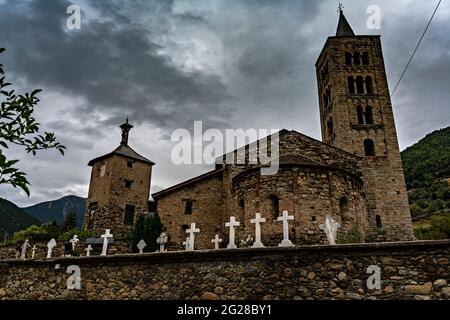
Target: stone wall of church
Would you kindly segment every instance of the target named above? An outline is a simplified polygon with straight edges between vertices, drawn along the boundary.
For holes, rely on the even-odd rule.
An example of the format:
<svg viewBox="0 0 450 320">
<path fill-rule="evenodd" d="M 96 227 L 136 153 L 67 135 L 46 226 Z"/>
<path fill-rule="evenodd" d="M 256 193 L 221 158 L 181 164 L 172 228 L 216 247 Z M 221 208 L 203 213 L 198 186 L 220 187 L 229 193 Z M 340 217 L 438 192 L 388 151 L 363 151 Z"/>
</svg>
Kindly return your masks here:
<svg viewBox="0 0 450 320">
<path fill-rule="evenodd" d="M 183 249 L 183 243 L 188 235 L 185 231 L 192 223 L 196 223 L 196 228 L 200 228 L 200 233 L 196 234 L 195 243 L 196 249 L 203 249 L 215 247 L 211 242 L 217 232 L 221 234 L 223 224 L 226 222 L 222 221 L 223 209 L 223 201 L 222 174 L 218 174 L 162 195 L 157 198 L 157 210 L 160 217 L 170 236 L 170 249 Z M 185 209 L 186 201 L 192 201 L 192 214 L 186 214 Z"/>
<path fill-rule="evenodd" d="M 85 229 L 93 229 L 97 237 L 104 233 L 105 229 L 111 229 L 111 233 L 119 237 L 129 237 L 133 226 L 124 224 L 125 212 L 126 205 L 131 205 L 135 206 L 134 222 L 137 217 L 148 212 L 148 202 L 152 168 L 149 164 L 138 161 L 133 162 L 132 168 L 128 167 L 128 159 L 120 156 L 113 156 L 104 160 L 94 164 L 92 172 L 88 200 L 86 207 L 83 225 Z M 126 181 L 130 181 L 132 186 L 126 187 Z"/>
<path fill-rule="evenodd" d="M 351 232 L 358 232 L 363 242 L 366 225 L 364 206 L 364 201 L 362 197 L 362 182 L 357 178 L 341 170 L 334 170 L 324 167 L 318 167 L 290 165 L 281 167 L 277 175 L 260 175 L 258 170 L 242 174 L 234 179 L 229 214 L 237 217 L 241 225 L 236 230 L 237 239 L 244 240 L 249 235 L 254 236 L 255 225 L 250 223 L 250 219 L 254 218 L 256 211 L 267 220 L 262 225 L 262 242 L 269 246 L 277 246 L 283 238 L 282 223 L 276 220 L 285 209 L 294 217 L 294 221 L 289 222 L 290 230 L 290 238 L 294 244 L 327 244 L 328 242 L 324 233 L 318 226 L 324 223 L 327 214 L 332 215 L 335 220 L 341 223 L 342 227 L 338 231 L 338 239 L 343 238 Z M 274 205 L 274 197 L 279 204 Z M 228 221 L 228 215 L 224 218 Z"/>
<path fill-rule="evenodd" d="M 246 299 L 259 300 L 288 299 L 292 300 L 331 299 L 379 300 L 384 299 L 404 300 L 450 299 L 450 241 L 439 241 L 332 246 L 310 246 L 291 248 L 267 248 L 158 253 L 139 255 L 120 255 L 101 257 L 68 258 L 38 261 L 0 261 L 0 299 L 187 299 Z M 67 273 L 67 266 L 79 266 L 81 289 L 68 290 L 67 282 L 71 283 L 71 272 Z M 372 283 L 373 271 L 367 270 L 372 265 L 380 268 L 380 288 L 368 287 L 366 282 Z"/>
</svg>

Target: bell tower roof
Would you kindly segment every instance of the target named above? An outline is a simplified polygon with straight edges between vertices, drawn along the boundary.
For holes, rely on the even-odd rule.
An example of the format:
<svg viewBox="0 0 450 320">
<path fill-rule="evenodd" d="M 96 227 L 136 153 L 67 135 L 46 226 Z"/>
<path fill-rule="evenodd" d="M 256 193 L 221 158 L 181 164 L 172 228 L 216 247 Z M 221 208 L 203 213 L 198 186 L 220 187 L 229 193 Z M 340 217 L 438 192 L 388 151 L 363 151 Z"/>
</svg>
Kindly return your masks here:
<svg viewBox="0 0 450 320">
<path fill-rule="evenodd" d="M 336 36 L 355 36 L 355 34 L 346 18 L 343 13 L 343 5 L 339 3 L 339 10 L 338 8 L 339 14 L 339 20 L 336 33 Z"/>
<path fill-rule="evenodd" d="M 89 166 L 93 166 L 94 163 L 114 155 L 118 155 L 124 157 L 134 160 L 144 162 L 154 166 L 154 162 L 142 156 L 132 149 L 128 144 L 129 131 L 134 127 L 129 123 L 127 118 L 125 123 L 119 126 L 122 131 L 122 136 L 120 145 L 116 149 L 109 153 L 91 160 L 88 164 Z"/>
</svg>

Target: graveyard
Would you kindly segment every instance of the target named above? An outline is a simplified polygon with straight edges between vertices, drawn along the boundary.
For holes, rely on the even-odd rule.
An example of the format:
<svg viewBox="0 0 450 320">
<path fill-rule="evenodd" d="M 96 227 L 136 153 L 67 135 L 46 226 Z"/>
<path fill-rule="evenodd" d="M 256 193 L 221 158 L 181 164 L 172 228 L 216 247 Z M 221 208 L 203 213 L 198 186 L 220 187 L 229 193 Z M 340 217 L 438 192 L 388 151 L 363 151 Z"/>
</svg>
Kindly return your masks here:
<svg viewBox="0 0 450 320">
<path fill-rule="evenodd" d="M 283 237 L 278 246 L 265 246 L 261 239 L 261 225 L 266 221 L 259 212 L 251 222 L 254 226 L 254 240 L 252 246 L 240 247 L 235 241 L 235 231 L 241 223 L 233 217 L 224 225 L 230 230 L 227 244 L 216 234 L 211 236 L 211 249 L 196 250 L 195 238 L 203 231 L 193 222 L 187 230 L 184 250 L 170 250 L 167 246 L 168 236 L 165 231 L 156 239 L 159 249 L 155 252 L 143 253 L 147 244 L 142 239 L 137 245 L 138 253 L 114 253 L 114 234 L 108 229 L 97 239 L 87 239 L 83 245 L 76 235 L 68 242 L 58 243 L 53 239 L 47 243 L 46 249 L 32 245 L 26 240 L 14 258 L 0 259 L 0 299 L 124 299 L 249 300 L 266 300 L 281 299 L 296 300 L 329 299 L 375 300 L 382 299 L 447 299 L 450 295 L 447 285 L 449 274 L 449 254 L 450 240 L 353 244 L 336 244 L 336 233 L 340 225 L 329 215 L 319 227 L 329 241 L 329 245 L 296 246 L 289 238 L 288 226 L 294 218 L 285 210 L 278 220 L 284 231 Z M 85 253 L 79 256 L 72 256 L 73 251 L 80 245 Z M 61 254 L 55 254 L 58 247 L 63 250 Z M 93 255 L 93 246 L 99 249 Z"/>
</svg>

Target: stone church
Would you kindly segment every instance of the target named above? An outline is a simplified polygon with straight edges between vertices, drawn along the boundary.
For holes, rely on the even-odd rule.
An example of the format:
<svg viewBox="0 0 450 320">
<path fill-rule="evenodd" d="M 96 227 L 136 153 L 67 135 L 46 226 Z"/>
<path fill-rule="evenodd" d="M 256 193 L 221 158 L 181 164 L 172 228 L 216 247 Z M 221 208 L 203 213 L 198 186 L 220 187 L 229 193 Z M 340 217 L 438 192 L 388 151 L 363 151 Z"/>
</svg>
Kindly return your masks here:
<svg viewBox="0 0 450 320">
<path fill-rule="evenodd" d="M 324 244 L 328 242 L 320 226 L 328 213 L 341 223 L 337 238 L 355 241 L 393 241 L 414 239 L 408 201 L 380 38 L 375 35 L 356 35 L 341 10 L 336 35 L 328 38 L 316 62 L 322 141 L 315 140 L 296 131 L 283 129 L 279 134 L 279 169 L 276 175 L 260 175 L 260 166 L 252 164 L 218 164 L 214 170 L 153 194 L 154 201 L 149 201 L 149 195 L 153 162 L 135 152 L 128 144 L 128 135 L 132 126 L 127 122 L 122 125 L 122 142 L 114 151 L 90 161 L 92 168 L 91 180 L 84 221 L 84 228 L 94 230 L 97 236 L 108 227 L 115 236 L 127 236 L 139 215 L 157 211 L 169 233 L 171 248 L 180 248 L 186 239 L 186 230 L 193 221 L 201 231 L 196 237 L 196 249 L 214 248 L 211 241 L 217 233 L 223 240 L 222 247 L 227 244 L 228 230 L 224 224 L 234 215 L 241 225 L 236 230 L 237 243 L 250 235 L 254 236 L 254 225 L 249 222 L 258 211 L 268 221 L 262 225 L 262 242 L 267 245 L 276 245 L 282 238 L 282 225 L 276 219 L 284 209 L 296 218 L 290 222 L 289 236 L 294 244 Z M 252 144 L 258 146 L 258 141 Z"/>
</svg>

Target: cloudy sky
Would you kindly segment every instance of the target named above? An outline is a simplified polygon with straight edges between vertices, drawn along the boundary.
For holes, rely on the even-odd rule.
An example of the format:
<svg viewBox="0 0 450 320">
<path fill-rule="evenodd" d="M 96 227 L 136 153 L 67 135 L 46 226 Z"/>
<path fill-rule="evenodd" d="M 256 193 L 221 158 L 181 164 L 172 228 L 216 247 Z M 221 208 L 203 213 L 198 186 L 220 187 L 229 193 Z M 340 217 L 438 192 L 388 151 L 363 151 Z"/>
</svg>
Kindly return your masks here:
<svg viewBox="0 0 450 320">
<path fill-rule="evenodd" d="M 22 159 L 17 165 L 27 173 L 32 184 L 30 198 L 19 190 L 6 186 L 0 186 L 0 196 L 24 206 L 70 194 L 86 196 L 90 173 L 89 160 L 114 149 L 120 143 L 120 131 L 117 126 L 128 116 L 135 127 L 131 132 L 130 145 L 140 153 L 156 162 L 152 182 L 152 193 L 210 169 L 201 165 L 174 165 L 170 160 L 172 130 L 179 128 L 192 129 L 194 120 L 202 120 L 205 128 L 279 128 L 294 129 L 320 140 L 318 104 L 314 64 L 327 37 L 335 34 L 338 18 L 337 1 L 297 0 L 163 0 L 108 1 L 82 0 L 70 2 L 63 0 L 0 0 L 0 46 L 7 49 L 0 57 L 6 69 L 7 78 L 20 93 L 42 88 L 36 115 L 43 129 L 55 132 L 58 138 L 68 149 L 64 158 L 55 151 L 42 152 L 34 158 L 17 149 L 6 151 L 10 158 Z M 393 101 L 401 150 L 412 144 L 429 132 L 449 125 L 450 77 L 450 0 L 444 0 Z M 345 0 L 344 13 L 357 34 L 381 34 L 390 88 L 394 87 L 437 2 L 413 0 Z M 79 5 L 82 11 L 81 30 L 67 29 L 67 7 L 72 4 Z M 375 4 L 381 8 L 381 30 L 367 29 L 367 7 Z"/>
</svg>

